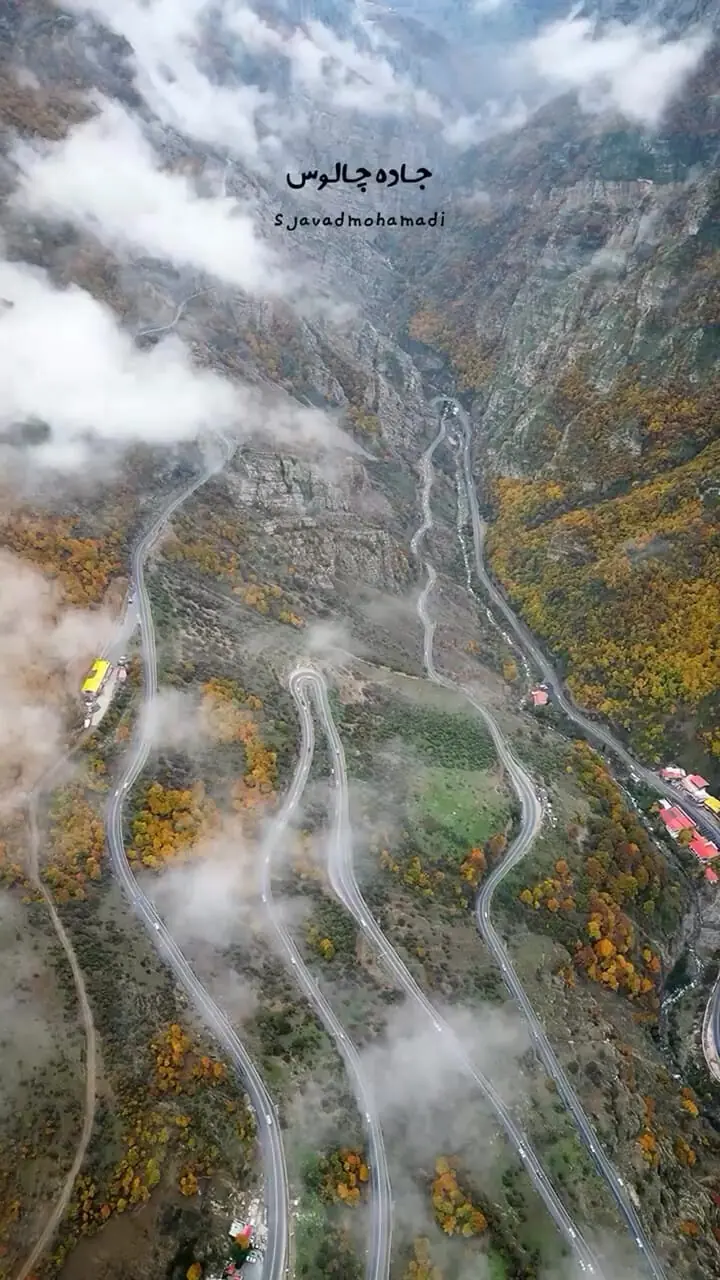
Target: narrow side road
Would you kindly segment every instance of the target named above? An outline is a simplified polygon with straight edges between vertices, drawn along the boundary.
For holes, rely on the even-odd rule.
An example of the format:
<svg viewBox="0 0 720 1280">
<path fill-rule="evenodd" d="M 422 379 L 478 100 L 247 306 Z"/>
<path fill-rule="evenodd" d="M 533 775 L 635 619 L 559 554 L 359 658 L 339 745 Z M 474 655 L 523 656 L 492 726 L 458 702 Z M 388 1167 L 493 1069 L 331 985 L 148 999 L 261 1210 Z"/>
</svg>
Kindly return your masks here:
<svg viewBox="0 0 720 1280">
<path fill-rule="evenodd" d="M 555 701 L 569 720 L 578 725 L 590 739 L 613 754 L 630 773 L 635 773 L 651 790 L 674 803 L 682 802 L 680 795 L 654 771 L 638 762 L 607 726 L 582 712 L 569 695 L 560 676 L 547 658 L 527 626 L 515 613 L 503 594 L 489 575 L 484 561 L 485 523 L 480 516 L 470 457 L 471 434 L 469 420 L 460 406 L 455 403 L 458 412 L 455 420 L 463 429 L 462 460 L 472 525 L 476 573 L 481 586 L 514 633 L 521 647 L 533 662 L 552 692 Z M 694 808 L 693 813 L 699 829 L 710 839 L 717 841 L 720 837 L 720 824 L 708 813 Z"/>
<path fill-rule="evenodd" d="M 261 1076 L 227 1018 L 200 983 L 180 949 L 135 878 L 125 854 L 123 835 L 123 810 L 127 793 L 146 764 L 150 751 L 147 715 L 141 714 L 139 726 L 122 775 L 109 801 L 106 817 L 107 843 L 113 870 L 128 900 L 143 922 L 160 957 L 171 969 L 233 1065 L 249 1097 L 255 1116 L 264 1176 L 264 1190 L 267 1221 L 267 1240 L 261 1280 L 283 1280 L 288 1271 L 289 1239 L 289 1188 L 283 1143 L 275 1108 Z M 143 711 L 147 710 L 157 694 L 157 660 L 154 628 L 144 575 L 145 561 L 154 542 L 173 513 L 198 489 L 225 465 L 231 455 L 231 446 L 224 441 L 196 480 L 178 492 L 166 506 L 135 549 L 132 559 L 132 579 L 136 594 L 141 636 L 144 676 Z"/>
<path fill-rule="evenodd" d="M 82 1167 L 90 1140 L 95 1117 L 97 1064 L 95 1024 L 81 968 L 71 941 L 40 872 L 40 836 L 38 820 L 38 806 L 41 797 L 84 744 L 87 736 L 84 732 L 73 747 L 56 760 L 36 784 L 27 801 L 28 821 L 30 836 L 27 861 L 28 879 L 44 900 L 56 935 L 68 959 L 74 981 L 85 1039 L 85 1074 L 82 1127 L 72 1163 L 64 1181 L 58 1198 L 32 1251 L 15 1276 L 15 1280 L 25 1280 L 49 1246 L 59 1226 L 71 1198 L 75 1181 Z M 102 656 L 115 660 L 126 644 L 133 629 L 132 611 L 129 607 L 115 640 L 106 646 Z"/>
<path fill-rule="evenodd" d="M 83 975 L 72 944 L 57 911 L 50 892 L 42 879 L 39 868 L 39 836 L 37 806 L 41 792 L 46 790 L 52 778 L 67 761 L 68 756 L 63 756 L 41 781 L 29 800 L 30 846 L 28 860 L 28 878 L 44 899 L 53 927 L 70 965 L 76 990 L 85 1039 L 85 1082 L 82 1126 L 74 1157 L 56 1202 L 34 1247 L 16 1275 L 15 1280 L 26 1280 L 50 1244 L 64 1215 L 71 1198 L 75 1182 L 84 1161 L 94 1124 L 96 1097 L 96 1036 L 92 1010 L 88 999 Z"/>
</svg>

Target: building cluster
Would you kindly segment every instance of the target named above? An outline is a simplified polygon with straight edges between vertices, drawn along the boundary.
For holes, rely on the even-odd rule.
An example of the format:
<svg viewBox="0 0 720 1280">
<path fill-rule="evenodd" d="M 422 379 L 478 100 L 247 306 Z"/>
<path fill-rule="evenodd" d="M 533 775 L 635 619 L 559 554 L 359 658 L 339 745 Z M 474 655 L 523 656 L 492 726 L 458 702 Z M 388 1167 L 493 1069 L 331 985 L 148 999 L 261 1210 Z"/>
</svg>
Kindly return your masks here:
<svg viewBox="0 0 720 1280">
<path fill-rule="evenodd" d="M 698 774 L 687 774 L 683 769 L 676 766 L 668 766 L 660 771 L 660 777 L 676 786 L 687 793 L 696 802 L 701 803 L 715 815 L 720 814 L 720 800 L 708 792 L 708 782 Z"/>
<path fill-rule="evenodd" d="M 252 1223 L 244 1223 L 235 1221 L 232 1225 L 229 1233 L 231 1240 L 232 1258 L 226 1265 L 222 1274 L 224 1280 L 241 1280 L 245 1262 L 256 1262 L 261 1260 L 260 1240 L 255 1238 L 259 1235 Z"/>
<path fill-rule="evenodd" d="M 671 804 L 666 800 L 660 800 L 659 805 L 659 816 L 669 835 L 674 839 L 679 839 L 682 832 L 688 832 L 687 846 L 702 863 L 708 864 L 720 855 L 720 850 L 715 843 L 701 835 L 693 818 L 678 804 Z M 684 792 L 696 802 L 703 805 L 716 815 L 720 812 L 720 800 L 708 793 L 708 782 L 698 774 L 687 774 L 681 767 L 669 766 L 660 771 L 660 776 Z M 710 883 L 718 883 L 719 875 L 710 865 L 706 865 L 705 876 Z"/>
</svg>

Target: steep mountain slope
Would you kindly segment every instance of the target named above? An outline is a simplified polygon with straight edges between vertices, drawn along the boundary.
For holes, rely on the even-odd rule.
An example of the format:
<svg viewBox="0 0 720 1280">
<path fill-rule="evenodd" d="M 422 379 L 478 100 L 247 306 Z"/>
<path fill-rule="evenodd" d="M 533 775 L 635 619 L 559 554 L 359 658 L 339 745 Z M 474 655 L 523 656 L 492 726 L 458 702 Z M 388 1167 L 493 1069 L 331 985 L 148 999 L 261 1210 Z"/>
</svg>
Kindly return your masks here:
<svg viewBox="0 0 720 1280">
<path fill-rule="evenodd" d="M 463 156 L 445 236 L 395 246 L 413 302 L 396 304 L 412 339 L 442 353 L 479 426 L 476 471 L 494 522 L 488 543 L 491 565 L 510 595 L 565 665 L 577 700 L 611 718 L 651 760 L 670 750 L 717 778 L 718 594 L 717 497 L 720 402 L 717 298 L 720 124 L 720 59 L 713 45 L 656 134 L 614 118 L 582 115 L 568 98 L 550 105 L 522 130 Z"/>
<path fill-rule="evenodd" d="M 328 662 L 345 707 L 344 732 L 364 814 L 359 841 L 374 910 L 385 913 L 425 985 L 470 1000 L 484 1041 L 503 1008 L 503 983 L 472 932 L 468 907 L 486 858 L 506 842 L 501 780 L 447 776 L 452 750 L 467 755 L 468 724 L 427 712 L 411 538 L 419 523 L 418 459 L 437 429 L 434 382 L 462 386 L 475 420 L 494 568 L 537 629 L 564 655 L 578 696 L 635 732 L 650 752 L 663 732 L 706 731 L 715 678 L 704 628 L 715 573 L 715 251 L 716 63 L 711 55 L 658 136 L 579 114 L 569 99 L 551 101 L 529 125 L 457 156 L 447 132 L 488 132 L 483 99 L 497 89 L 496 119 L 513 101 L 492 41 L 527 35 L 561 11 L 554 2 L 510 7 L 478 22 L 478 4 L 352 4 L 343 0 L 269 0 L 255 7 L 188 0 L 65 0 L 0 0 L 4 39 L 0 110 L 3 266 L 0 318 L 24 313 L 23 283 L 37 288 L 20 388 L 51 387 L 42 408 L 28 392 L 0 443 L 11 481 L 2 497 L 1 543 L 58 579 L 59 601 L 120 611 L 130 550 L 162 500 L 198 461 L 186 444 L 207 429 L 236 433 L 240 445 L 225 469 L 176 514 L 148 570 L 163 694 L 157 748 L 129 803 L 135 852 L 153 884 L 181 869 L 197 835 L 229 813 L 234 874 L 206 899 L 207 849 L 194 850 L 200 936 L 190 935 L 190 960 L 223 990 L 300 1148 L 320 1146 L 315 1111 L 354 1144 L 359 1123 L 315 1022 L 257 933 L 254 844 L 246 866 L 237 855 L 287 783 L 298 736 L 286 675 L 300 654 Z M 581 893 L 558 903 L 562 950 L 537 952 L 524 901 L 515 944 L 539 1010 L 554 1007 L 552 1038 L 564 1050 L 570 1025 L 589 1060 L 572 1060 L 583 1101 L 604 1116 L 604 1133 L 676 1274 L 710 1273 L 717 1260 L 713 1096 L 696 1128 L 700 1171 L 686 1196 L 691 1110 L 676 1094 L 654 1040 L 662 964 L 673 964 L 679 911 L 692 897 L 682 865 L 657 876 L 657 920 L 638 901 L 639 933 L 606 902 L 622 960 L 574 941 L 587 927 L 587 851 L 618 853 L 616 872 L 595 885 L 631 901 L 634 818 L 611 792 L 600 818 L 568 784 L 565 748 L 519 707 L 521 678 L 506 643 L 469 594 L 458 540 L 451 449 L 438 450 L 427 551 L 437 569 L 437 664 L 478 684 L 548 796 L 547 834 L 528 879 L 549 886 L 564 857 Z M 141 708 L 137 654 L 122 693 L 85 751 L 78 787 L 93 856 L 79 863 L 77 829 L 63 830 L 48 867 L 92 985 L 106 1090 L 82 1186 L 42 1277 L 188 1276 L 221 1264 L 224 1229 L 211 1178 L 245 1194 L 235 1212 L 250 1212 L 251 1133 L 228 1096 L 226 1121 L 242 1144 L 215 1156 L 196 1115 L 203 1160 L 191 1158 L 195 1134 L 169 1148 L 154 1117 L 134 1105 L 147 1091 L 150 1037 L 183 1059 L 182 1008 L 167 978 L 154 1005 L 155 960 L 135 937 L 101 850 L 103 800 Z M 288 192 L 285 169 L 331 169 L 337 159 L 353 165 L 427 164 L 435 171 L 427 193 L 404 187 L 382 205 L 409 214 L 446 205 L 443 233 L 327 230 L 321 218 L 379 207 L 375 189 Z M 520 1104 L 567 1199 L 600 1234 L 621 1229 L 565 1117 L 527 1054 Z M 557 1244 L 523 1178 L 501 1155 L 478 1174 L 495 1209 L 492 1239 L 517 1239 L 526 1277 L 555 1272 Z M 307 935 L 331 967 L 334 946 L 349 966 L 345 985 L 326 967 L 364 1040 L 394 1035 L 386 975 L 358 1000 L 363 966 L 377 965 L 343 918 L 318 912 Z M 298 1211 L 299 1274 L 352 1276 L 365 1242 L 340 1216 L 318 1218 L 318 1200 Z M 431 1181 L 433 1131 L 421 1156 L 399 1144 L 396 1276 L 401 1274 Z M 33 462 L 67 420 L 90 449 L 72 479 L 38 485 Z M 480 1141 L 442 1063 L 435 1074 L 454 1121 L 443 1136 L 483 1165 L 494 1139 Z M 53 1192 L 51 1177 L 0 1227 L 11 1241 L 10 1275 Z M 417 757 L 404 749 L 423 729 L 433 783 L 406 824 L 392 776 L 419 787 Z M 318 902 L 327 908 L 311 846 L 325 824 L 322 760 L 301 840 Z M 662 1162 L 647 1160 L 640 1097 L 655 1088 L 667 1116 Z M 148 1186 L 132 1174 L 135 1140 L 118 1127 L 132 1067 L 132 1125 L 141 1129 Z M 68 299 L 85 307 L 79 357 L 67 375 L 64 321 Z M 222 723 L 218 741 L 195 743 L 195 712 L 210 701 Z M 17 828 L 0 869 L 20 897 L 23 859 Z M 316 217 L 297 237 L 275 231 L 277 209 Z M 166 1227 L 157 1208 L 177 1202 L 178 1191 L 194 1204 Z M 181 1063 L 190 1097 L 210 1059 Z M 125 376 L 94 381 L 109 348 Z M 406 1051 L 397 1077 L 418 1112 Z M 324 1238 L 308 1261 L 300 1224 Z M 466 1242 L 455 1252 L 437 1254 L 449 1278 Z M 51 1152 L 65 1166 L 70 1125 Z M 536 933 L 548 918 L 529 889 Z M 409 705 L 377 692 L 397 681 Z M 72 818 L 73 796 L 63 796 L 57 823 Z M 255 1018 L 243 1006 L 247 987 L 260 1005 Z M 35 1151 L 19 1173 L 33 1183 Z M 622 14 L 662 12 L 634 2 Z M 149 1207 L 118 1221 L 128 1202 Z M 67 699 L 78 717 L 75 675 Z M 42 1063 L 32 1092 L 46 1089 Z M 705 11 L 690 3 L 684 24 Z"/>
</svg>

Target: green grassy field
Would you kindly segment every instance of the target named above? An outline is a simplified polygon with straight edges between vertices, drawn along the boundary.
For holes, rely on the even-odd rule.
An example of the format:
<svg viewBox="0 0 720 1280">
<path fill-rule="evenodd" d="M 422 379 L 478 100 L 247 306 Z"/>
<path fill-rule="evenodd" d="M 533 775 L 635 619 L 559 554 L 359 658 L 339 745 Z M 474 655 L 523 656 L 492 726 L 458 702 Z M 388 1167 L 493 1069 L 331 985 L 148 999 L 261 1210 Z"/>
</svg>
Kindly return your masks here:
<svg viewBox="0 0 720 1280">
<path fill-rule="evenodd" d="M 409 814 L 415 841 L 422 850 L 437 859 L 438 854 L 451 857 L 466 853 L 469 848 L 483 843 L 493 834 L 503 829 L 510 813 L 504 797 L 498 793 L 496 781 L 488 771 L 435 768 L 426 770 L 419 774 L 411 792 Z"/>
</svg>

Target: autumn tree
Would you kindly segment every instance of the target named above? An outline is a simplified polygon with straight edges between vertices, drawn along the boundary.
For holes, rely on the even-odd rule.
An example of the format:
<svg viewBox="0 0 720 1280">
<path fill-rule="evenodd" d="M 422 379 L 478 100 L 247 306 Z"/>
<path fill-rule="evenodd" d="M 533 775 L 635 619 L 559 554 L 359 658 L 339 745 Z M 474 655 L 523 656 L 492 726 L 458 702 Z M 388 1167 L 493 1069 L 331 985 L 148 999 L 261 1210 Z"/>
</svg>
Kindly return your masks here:
<svg viewBox="0 0 720 1280">
<path fill-rule="evenodd" d="M 443 1280 L 443 1274 L 439 1267 L 434 1264 L 432 1260 L 430 1242 L 426 1237 L 419 1237 L 413 1241 L 411 1258 L 404 1273 L 403 1280 Z"/>
<path fill-rule="evenodd" d="M 369 1181 L 369 1172 L 367 1164 L 361 1151 L 345 1147 L 341 1147 L 324 1158 L 321 1163 L 321 1193 L 324 1199 L 333 1203 L 341 1203 L 353 1207 L 360 1203 L 362 1191 Z"/>
<path fill-rule="evenodd" d="M 454 1161 L 445 1157 L 441 1157 L 436 1160 L 435 1167 L 436 1176 L 432 1185 L 432 1201 L 436 1220 L 444 1232 L 449 1235 L 459 1234 L 467 1237 L 479 1235 L 487 1229 L 487 1220 L 482 1212 L 461 1189 L 459 1185 Z"/>
</svg>

